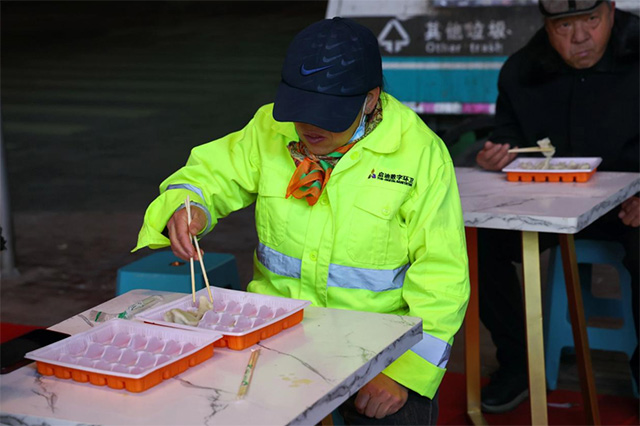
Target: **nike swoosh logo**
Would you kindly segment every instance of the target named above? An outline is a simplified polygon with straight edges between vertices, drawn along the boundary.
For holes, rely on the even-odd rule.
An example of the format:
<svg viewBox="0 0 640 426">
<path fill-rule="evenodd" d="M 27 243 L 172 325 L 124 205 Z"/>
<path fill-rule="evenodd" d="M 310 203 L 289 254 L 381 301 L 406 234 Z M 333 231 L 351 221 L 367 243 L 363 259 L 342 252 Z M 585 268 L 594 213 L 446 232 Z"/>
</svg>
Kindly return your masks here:
<svg viewBox="0 0 640 426">
<path fill-rule="evenodd" d="M 342 83 L 338 82 L 333 84 L 325 86 L 318 86 L 317 88 L 319 92 L 323 92 L 336 86 Z"/>
<path fill-rule="evenodd" d="M 342 86 L 340 91 L 344 94 L 351 94 L 354 89 L 354 87 L 346 87 Z"/>
<path fill-rule="evenodd" d="M 336 87 L 336 86 L 342 84 L 339 82 L 338 82 L 325 86 L 318 86 L 318 91 L 323 92 L 329 89 Z M 354 87 L 347 87 L 341 86 L 340 91 L 341 93 L 346 94 L 353 94 Z"/>
<path fill-rule="evenodd" d="M 346 41 L 342 41 L 334 44 L 326 44 L 325 47 L 326 50 L 331 50 L 345 43 L 346 43 Z"/>
<path fill-rule="evenodd" d="M 340 54 L 335 56 L 329 57 L 323 56 L 323 59 L 322 59 L 324 63 L 328 63 L 333 61 L 343 56 Z"/>
<path fill-rule="evenodd" d="M 348 70 L 343 70 L 335 73 L 327 72 L 326 76 L 329 80 L 330 79 L 334 78 L 349 71 L 351 70 L 346 69 Z"/>
<path fill-rule="evenodd" d="M 334 65 L 330 65 L 322 67 L 310 69 L 306 69 L 304 64 L 302 64 L 300 69 L 300 73 L 304 76 L 308 76 L 313 74 L 327 69 L 332 67 Z"/>
<path fill-rule="evenodd" d="M 341 62 L 342 67 L 343 66 L 347 66 L 355 62 L 356 60 L 357 59 L 353 59 L 349 61 L 345 61 L 344 58 Z"/>
</svg>

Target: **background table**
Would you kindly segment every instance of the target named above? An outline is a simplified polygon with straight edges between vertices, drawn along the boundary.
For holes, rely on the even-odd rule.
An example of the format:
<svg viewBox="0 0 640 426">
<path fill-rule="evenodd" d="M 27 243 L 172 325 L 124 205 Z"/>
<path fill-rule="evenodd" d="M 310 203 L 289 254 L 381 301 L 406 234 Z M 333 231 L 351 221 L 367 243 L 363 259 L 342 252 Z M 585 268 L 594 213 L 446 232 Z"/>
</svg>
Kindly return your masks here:
<svg viewBox="0 0 640 426">
<path fill-rule="evenodd" d="M 240 424 L 280 425 L 289 424 L 316 424 L 387 366 L 422 338 L 422 322 L 420 318 L 323 308 L 307 307 L 301 323 L 255 345 L 263 348 L 247 395 L 242 401 L 235 398 L 252 348 L 239 351 L 216 347 L 212 358 L 142 393 L 135 393 L 39 375 L 33 364 L 1 377 L 0 390 L 0 409 L 3 421 L 18 424 L 79 424 L 175 425 Z M 119 312 L 132 303 L 153 294 L 161 294 L 167 302 L 185 295 L 147 290 L 134 290 L 100 305 L 100 311 Z M 52 329 L 72 334 L 89 329 L 92 324 L 84 312 L 56 325 Z"/>
<path fill-rule="evenodd" d="M 467 233 L 472 291 L 465 321 L 467 387 L 467 406 L 469 415 L 475 424 L 485 424 L 480 408 L 479 313 L 478 308 L 477 255 L 476 228 L 516 230 L 522 232 L 524 292 L 532 424 L 547 424 L 546 390 L 542 322 L 542 313 L 538 232 L 547 232 L 559 234 L 576 350 L 588 424 L 599 424 L 599 417 L 582 305 L 582 301 L 573 238 L 575 234 L 640 190 L 640 173 L 598 172 L 586 183 L 550 183 L 508 182 L 504 174 L 472 168 L 456 168 L 456 176 L 458 183 Z"/>
</svg>

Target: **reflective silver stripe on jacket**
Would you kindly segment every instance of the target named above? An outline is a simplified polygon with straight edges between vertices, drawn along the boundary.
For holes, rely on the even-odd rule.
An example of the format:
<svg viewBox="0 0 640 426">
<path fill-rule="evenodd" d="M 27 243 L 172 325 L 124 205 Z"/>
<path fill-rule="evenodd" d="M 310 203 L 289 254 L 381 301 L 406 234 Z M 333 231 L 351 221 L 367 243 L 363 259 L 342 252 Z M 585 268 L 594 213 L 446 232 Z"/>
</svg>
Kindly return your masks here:
<svg viewBox="0 0 640 426">
<path fill-rule="evenodd" d="M 446 342 L 427 333 L 423 332 L 423 339 L 411 348 L 411 350 L 424 359 L 440 368 L 445 368 L 450 356 L 451 346 Z"/>
<path fill-rule="evenodd" d="M 257 249 L 257 258 L 268 270 L 276 274 L 293 278 L 301 278 L 301 260 L 283 254 L 266 246 L 260 242 Z"/>
<path fill-rule="evenodd" d="M 204 200 L 204 198 L 205 198 L 201 189 L 190 184 L 173 184 L 168 186 L 167 186 L 166 190 L 179 189 L 185 189 L 193 192 L 197 194 L 200 198 Z"/>
<path fill-rule="evenodd" d="M 329 269 L 327 286 L 334 287 L 356 289 L 361 289 L 378 292 L 397 289 L 402 287 L 405 275 L 408 268 L 409 264 L 403 266 L 399 268 L 386 270 L 382 269 L 371 269 L 351 267 L 334 264 L 330 264 Z M 279 275 L 295 278 L 300 278 L 301 274 L 301 260 L 281 253 L 264 245 L 263 243 L 259 243 L 257 250 L 257 259 L 270 271 Z"/>
<path fill-rule="evenodd" d="M 198 207 L 202 209 L 205 213 L 207 218 L 207 222 L 203 232 L 197 235 L 201 238 L 210 232 L 210 228 L 212 221 L 211 213 L 209 211 L 205 206 L 199 203 L 190 200 L 190 204 Z M 189 184 L 175 184 L 173 185 L 169 185 L 166 190 L 179 189 L 185 189 L 193 192 L 197 194 L 201 199 L 205 199 L 202 192 L 199 188 Z M 179 208 L 175 210 L 176 212 L 186 207 L 182 204 Z"/>
<path fill-rule="evenodd" d="M 402 287 L 409 264 L 403 266 L 395 269 L 371 269 L 351 267 L 334 264 L 329 265 L 328 287 L 335 287 L 355 289 L 361 289 L 378 292 L 397 289 Z"/>
</svg>

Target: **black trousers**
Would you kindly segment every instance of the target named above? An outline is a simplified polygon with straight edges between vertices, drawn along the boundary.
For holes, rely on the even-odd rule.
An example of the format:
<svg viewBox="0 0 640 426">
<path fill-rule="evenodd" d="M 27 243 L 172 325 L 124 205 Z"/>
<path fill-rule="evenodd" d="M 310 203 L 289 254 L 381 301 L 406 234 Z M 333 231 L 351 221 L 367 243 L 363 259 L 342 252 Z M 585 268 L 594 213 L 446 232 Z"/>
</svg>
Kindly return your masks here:
<svg viewBox="0 0 640 426">
<path fill-rule="evenodd" d="M 437 392 L 433 399 L 422 396 L 415 392 L 409 389 L 408 399 L 405 405 L 397 412 L 382 419 L 370 418 L 362 414 L 358 413 L 355 407 L 355 400 L 357 393 L 353 395 L 342 404 L 338 409 L 344 420 L 345 425 L 377 425 L 381 426 L 394 425 L 423 426 L 436 425 L 439 409 Z"/>
<path fill-rule="evenodd" d="M 490 230 L 478 229 L 479 286 L 479 300 L 481 320 L 487 328 L 497 349 L 496 356 L 501 368 L 513 373 L 526 374 L 527 357 L 523 302 L 521 288 L 513 262 L 522 263 L 521 233 L 516 231 Z M 578 239 L 590 239 L 620 242 L 624 247 L 626 253 L 623 263 L 631 274 L 632 302 L 636 333 L 638 333 L 639 279 L 639 245 L 640 237 L 639 228 L 634 228 L 624 225 L 617 215 L 619 210 L 615 209 L 574 236 Z M 539 233 L 540 251 L 559 244 L 557 234 Z M 633 375 L 638 381 L 638 347 L 635 351 L 630 363 Z"/>
</svg>

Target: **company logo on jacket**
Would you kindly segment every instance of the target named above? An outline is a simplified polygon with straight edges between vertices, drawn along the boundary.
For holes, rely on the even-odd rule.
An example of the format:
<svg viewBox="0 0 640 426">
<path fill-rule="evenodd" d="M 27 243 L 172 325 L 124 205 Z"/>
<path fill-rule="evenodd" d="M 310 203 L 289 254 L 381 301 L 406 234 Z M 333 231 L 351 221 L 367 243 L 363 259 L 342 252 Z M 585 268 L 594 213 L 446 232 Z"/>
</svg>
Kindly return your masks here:
<svg viewBox="0 0 640 426">
<path fill-rule="evenodd" d="M 373 168 L 371 172 L 367 179 L 374 179 L 387 182 L 391 182 L 405 185 L 409 186 L 413 186 L 414 178 L 406 175 L 385 172 L 383 171 L 376 172 Z"/>
</svg>

